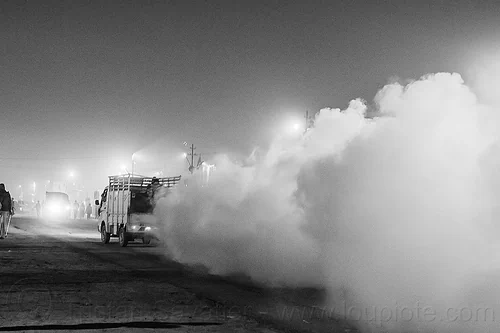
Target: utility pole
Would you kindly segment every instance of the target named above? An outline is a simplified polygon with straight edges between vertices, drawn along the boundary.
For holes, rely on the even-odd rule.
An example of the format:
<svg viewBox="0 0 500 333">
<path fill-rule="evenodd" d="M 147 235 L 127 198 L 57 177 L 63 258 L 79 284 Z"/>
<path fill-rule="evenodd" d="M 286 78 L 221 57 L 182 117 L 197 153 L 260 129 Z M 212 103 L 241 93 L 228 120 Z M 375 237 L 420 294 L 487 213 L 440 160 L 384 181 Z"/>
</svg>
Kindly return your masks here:
<svg viewBox="0 0 500 333">
<path fill-rule="evenodd" d="M 195 144 L 191 144 L 190 150 L 191 148 L 191 153 L 187 154 L 191 156 L 191 160 L 190 163 L 188 159 L 188 161 L 190 165 L 189 167 L 189 171 L 190 171 L 192 175 L 194 171 L 194 156 L 198 154 L 193 153 L 195 152 L 193 151 L 197 148 L 193 145 Z"/>
<path fill-rule="evenodd" d="M 197 153 L 193 152 L 197 149 L 192 143 L 189 147 L 188 146 L 187 142 L 183 142 L 184 146 L 188 147 L 190 151 L 189 153 L 183 153 L 186 155 L 184 155 L 189 166 L 188 171 L 192 174 L 193 174 L 195 169 L 199 169 L 204 163 L 205 162 L 201 159 L 203 158 L 201 153 Z M 196 166 L 195 166 L 194 162 L 195 156 L 199 156 Z M 216 154 L 216 152 L 211 152 L 213 153 L 205 153 L 202 155 L 209 155 Z"/>
<path fill-rule="evenodd" d="M 312 127 L 313 123 L 313 116 L 311 115 L 309 115 L 309 111 L 307 109 L 304 116 L 305 120 L 305 131 L 303 132 L 306 132 Z"/>
<path fill-rule="evenodd" d="M 135 153 L 133 153 L 132 156 L 132 167 L 131 172 L 132 170 L 132 175 L 130 176 L 134 177 L 134 173 L 135 165 L 136 161 L 135 163 Z"/>
</svg>

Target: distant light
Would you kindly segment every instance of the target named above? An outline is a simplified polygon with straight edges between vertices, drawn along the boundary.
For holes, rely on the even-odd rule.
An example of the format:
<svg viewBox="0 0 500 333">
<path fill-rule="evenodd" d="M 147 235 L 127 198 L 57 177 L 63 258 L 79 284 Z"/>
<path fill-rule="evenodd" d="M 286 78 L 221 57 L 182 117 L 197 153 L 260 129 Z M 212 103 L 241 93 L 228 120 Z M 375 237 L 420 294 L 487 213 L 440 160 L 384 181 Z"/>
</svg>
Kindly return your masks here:
<svg viewBox="0 0 500 333">
<path fill-rule="evenodd" d="M 281 134 L 285 134 L 295 136 L 299 133 L 301 133 L 303 129 L 304 126 L 296 120 L 293 121 L 285 122 L 283 125 Z"/>
<path fill-rule="evenodd" d="M 187 157 L 187 153 L 183 153 L 183 158 L 186 158 Z"/>
</svg>

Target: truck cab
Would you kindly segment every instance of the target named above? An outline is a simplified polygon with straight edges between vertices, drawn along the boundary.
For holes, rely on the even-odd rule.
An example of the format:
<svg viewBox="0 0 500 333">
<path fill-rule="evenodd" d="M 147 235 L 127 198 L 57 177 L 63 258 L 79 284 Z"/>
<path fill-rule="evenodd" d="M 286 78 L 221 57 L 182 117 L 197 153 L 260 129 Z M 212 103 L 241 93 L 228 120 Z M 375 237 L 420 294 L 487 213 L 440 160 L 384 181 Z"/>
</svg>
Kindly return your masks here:
<svg viewBox="0 0 500 333">
<path fill-rule="evenodd" d="M 168 194 L 171 189 L 180 181 L 181 176 L 160 178 L 140 176 L 122 175 L 117 176 L 109 176 L 109 182 L 101 194 L 101 200 L 96 200 L 95 203 L 98 207 L 98 223 L 97 228 L 101 235 L 101 241 L 105 244 L 109 243 L 111 237 L 118 237 L 120 245 L 123 247 L 127 246 L 128 242 L 141 239 L 143 243 L 148 244 L 154 239 L 158 239 L 159 233 L 159 227 L 157 219 L 153 214 L 156 202 L 160 198 Z"/>
</svg>

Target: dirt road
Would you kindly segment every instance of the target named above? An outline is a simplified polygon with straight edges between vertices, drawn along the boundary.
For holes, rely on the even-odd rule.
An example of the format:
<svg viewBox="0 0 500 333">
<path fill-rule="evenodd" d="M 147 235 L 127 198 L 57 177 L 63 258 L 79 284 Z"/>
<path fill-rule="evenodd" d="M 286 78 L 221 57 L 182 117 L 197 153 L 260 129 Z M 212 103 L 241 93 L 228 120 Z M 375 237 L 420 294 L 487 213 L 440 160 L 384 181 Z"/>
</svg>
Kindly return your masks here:
<svg viewBox="0 0 500 333">
<path fill-rule="evenodd" d="M 0 331 L 37 331 L 142 332 L 151 330 L 157 332 L 284 332 L 292 331 L 323 332 L 354 332 L 345 321 L 336 319 L 320 308 L 323 295 L 321 291 L 311 290 L 270 289 L 255 285 L 241 277 L 224 278 L 210 275 L 200 269 L 184 266 L 168 259 L 161 244 L 148 245 L 131 243 L 127 248 L 120 247 L 115 238 L 107 245 L 101 244 L 95 220 L 74 220 L 52 221 L 17 215 L 13 218 L 8 238 L 0 240 Z"/>
</svg>

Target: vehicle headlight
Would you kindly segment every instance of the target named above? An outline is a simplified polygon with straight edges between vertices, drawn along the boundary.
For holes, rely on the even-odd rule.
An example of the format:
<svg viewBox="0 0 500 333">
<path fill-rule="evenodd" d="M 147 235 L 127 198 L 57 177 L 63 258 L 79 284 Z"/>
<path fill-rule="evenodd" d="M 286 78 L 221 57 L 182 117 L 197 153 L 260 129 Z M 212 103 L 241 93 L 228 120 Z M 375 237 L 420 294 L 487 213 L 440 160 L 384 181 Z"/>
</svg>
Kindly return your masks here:
<svg viewBox="0 0 500 333">
<path fill-rule="evenodd" d="M 55 213 L 59 212 L 60 208 L 58 205 L 53 204 L 48 207 L 48 208 L 50 212 Z"/>
<path fill-rule="evenodd" d="M 150 231 L 151 229 L 151 227 L 147 227 L 146 226 L 145 231 Z"/>
</svg>

